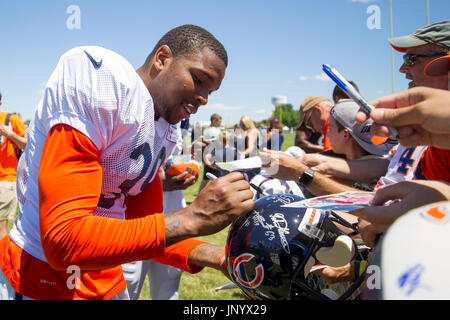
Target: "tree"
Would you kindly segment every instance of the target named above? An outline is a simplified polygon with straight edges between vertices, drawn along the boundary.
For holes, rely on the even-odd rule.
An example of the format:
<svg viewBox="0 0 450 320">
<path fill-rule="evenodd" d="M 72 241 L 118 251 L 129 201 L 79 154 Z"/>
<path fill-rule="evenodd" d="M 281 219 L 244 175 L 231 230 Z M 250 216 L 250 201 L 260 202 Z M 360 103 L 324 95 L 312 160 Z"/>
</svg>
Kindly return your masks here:
<svg viewBox="0 0 450 320">
<path fill-rule="evenodd" d="M 296 127 L 299 121 L 299 112 L 295 110 L 294 109 L 292 105 L 293 104 L 283 104 L 280 106 L 276 107 L 276 108 L 273 112 L 272 116 L 277 116 L 281 119 L 283 124 L 288 127 L 291 128 Z"/>
</svg>

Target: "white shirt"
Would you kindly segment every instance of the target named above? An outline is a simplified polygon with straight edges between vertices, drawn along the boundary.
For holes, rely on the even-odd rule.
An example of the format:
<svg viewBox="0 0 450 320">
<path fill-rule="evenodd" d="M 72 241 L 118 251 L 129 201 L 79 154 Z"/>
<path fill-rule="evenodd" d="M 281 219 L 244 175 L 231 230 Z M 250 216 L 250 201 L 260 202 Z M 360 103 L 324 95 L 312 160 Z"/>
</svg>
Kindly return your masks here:
<svg viewBox="0 0 450 320">
<path fill-rule="evenodd" d="M 203 137 L 206 139 L 210 140 L 214 140 L 218 139 L 221 131 L 221 128 L 219 127 L 210 126 L 210 127 L 205 128 L 203 132 Z"/>
<path fill-rule="evenodd" d="M 412 180 L 416 179 L 416 175 L 419 165 L 421 159 L 424 152 L 427 148 L 427 146 L 421 146 L 409 148 L 404 147 L 399 144 L 394 146 L 385 157 L 386 159 L 390 161 L 386 175 L 380 178 L 375 186 L 375 190 L 379 188 L 384 185 L 395 183 L 403 181 Z"/>
<path fill-rule="evenodd" d="M 177 126 L 168 124 L 162 117 L 155 123 L 154 116 L 153 100 L 142 80 L 129 62 L 119 55 L 109 50 L 99 47 L 90 46 L 74 48 L 63 55 L 48 82 L 43 96 L 28 129 L 28 142 L 24 153 L 19 162 L 17 176 L 17 186 L 19 205 L 19 213 L 9 237 L 31 255 L 46 262 L 41 246 L 39 228 L 38 173 L 42 150 L 48 133 L 52 127 L 58 124 L 68 124 L 88 137 L 101 152 L 102 186 L 100 200 L 94 215 L 121 219 L 125 218 L 125 195 L 137 195 L 158 172 L 158 168 L 171 153 L 177 141 Z M 66 188 L 71 186 L 60 186 Z"/>
</svg>

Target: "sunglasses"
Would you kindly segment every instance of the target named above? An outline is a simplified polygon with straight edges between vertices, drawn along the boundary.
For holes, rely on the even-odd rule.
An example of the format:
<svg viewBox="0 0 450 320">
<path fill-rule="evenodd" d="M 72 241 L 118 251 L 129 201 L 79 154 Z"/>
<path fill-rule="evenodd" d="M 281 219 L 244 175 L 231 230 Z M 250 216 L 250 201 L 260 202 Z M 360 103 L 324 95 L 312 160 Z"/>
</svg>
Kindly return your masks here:
<svg viewBox="0 0 450 320">
<path fill-rule="evenodd" d="M 426 57 L 443 56 L 447 54 L 442 52 L 441 53 L 423 54 L 407 54 L 403 55 L 403 60 L 405 65 L 408 66 L 413 66 L 416 62 L 419 57 Z"/>
</svg>

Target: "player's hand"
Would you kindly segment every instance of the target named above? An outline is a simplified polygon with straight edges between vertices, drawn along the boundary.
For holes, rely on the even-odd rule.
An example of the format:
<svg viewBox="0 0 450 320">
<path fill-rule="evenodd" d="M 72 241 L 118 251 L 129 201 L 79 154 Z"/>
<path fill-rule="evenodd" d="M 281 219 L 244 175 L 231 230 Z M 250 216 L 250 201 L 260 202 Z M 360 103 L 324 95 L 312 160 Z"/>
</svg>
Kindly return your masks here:
<svg viewBox="0 0 450 320">
<path fill-rule="evenodd" d="M 260 151 L 259 156 L 262 162 L 262 166 L 268 174 L 275 178 L 286 180 L 297 180 L 303 172 L 309 168 L 303 164 L 297 159 L 283 152 L 271 150 L 264 149 L 264 151 Z"/>
<path fill-rule="evenodd" d="M 232 173 L 211 181 L 198 195 L 191 206 L 193 218 L 197 225 L 196 227 L 198 234 L 210 234 L 218 232 L 243 214 L 247 213 L 254 208 L 253 194 L 248 183 L 242 173 L 236 172 Z"/>
<path fill-rule="evenodd" d="M 190 176 L 192 177 L 185 179 L 188 174 L 187 172 L 183 172 L 183 173 L 177 176 L 170 176 L 166 175 L 164 169 L 160 168 L 159 172 L 159 176 L 162 182 L 163 186 L 163 191 L 183 190 L 194 184 L 197 180 L 198 179 L 194 176 Z"/>
<path fill-rule="evenodd" d="M 224 247 L 218 246 L 208 243 L 204 243 L 199 245 L 192 249 L 189 255 L 188 259 L 190 264 L 202 267 L 203 266 L 211 267 L 220 271 L 230 280 L 232 280 L 227 270 L 226 260 L 225 249 Z"/>
<path fill-rule="evenodd" d="M 251 211 L 254 206 L 253 193 L 250 188 L 249 184 L 241 173 L 237 172 L 233 172 L 227 175 L 211 181 L 198 195 L 192 204 L 185 208 L 165 215 L 166 242 L 166 246 L 190 237 L 195 237 L 217 233 L 242 215 Z"/>
</svg>

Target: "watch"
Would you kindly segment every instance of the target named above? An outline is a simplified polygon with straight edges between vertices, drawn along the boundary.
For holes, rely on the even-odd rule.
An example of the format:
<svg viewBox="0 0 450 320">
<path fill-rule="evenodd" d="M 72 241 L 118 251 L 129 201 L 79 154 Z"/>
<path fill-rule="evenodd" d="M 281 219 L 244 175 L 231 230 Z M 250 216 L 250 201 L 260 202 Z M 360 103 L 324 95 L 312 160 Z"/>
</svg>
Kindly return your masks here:
<svg viewBox="0 0 450 320">
<path fill-rule="evenodd" d="M 305 187 L 310 184 L 313 179 L 314 175 L 314 170 L 310 168 L 308 168 L 300 177 L 298 181 L 298 184 L 301 186 Z"/>
</svg>

